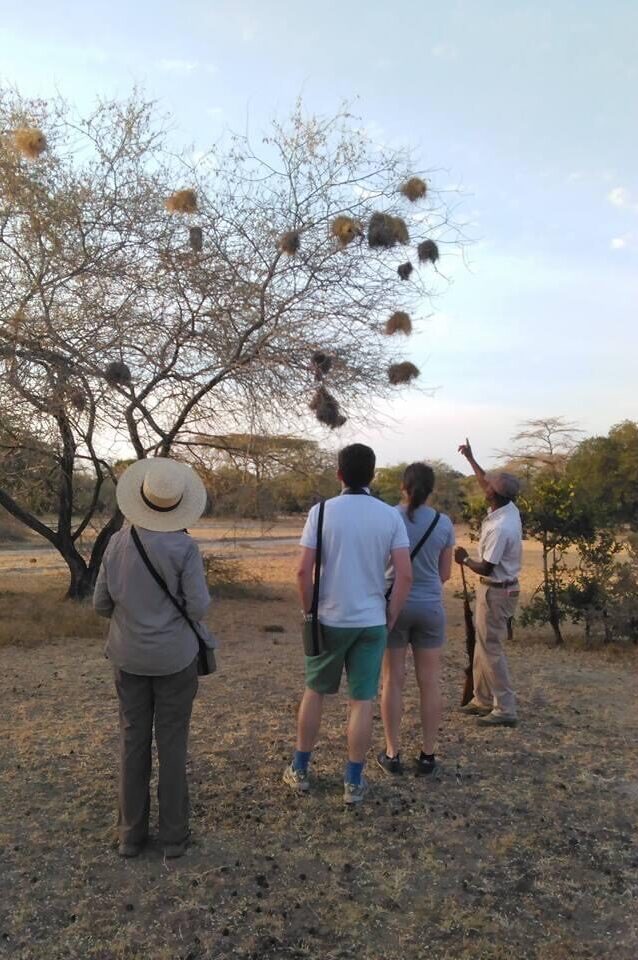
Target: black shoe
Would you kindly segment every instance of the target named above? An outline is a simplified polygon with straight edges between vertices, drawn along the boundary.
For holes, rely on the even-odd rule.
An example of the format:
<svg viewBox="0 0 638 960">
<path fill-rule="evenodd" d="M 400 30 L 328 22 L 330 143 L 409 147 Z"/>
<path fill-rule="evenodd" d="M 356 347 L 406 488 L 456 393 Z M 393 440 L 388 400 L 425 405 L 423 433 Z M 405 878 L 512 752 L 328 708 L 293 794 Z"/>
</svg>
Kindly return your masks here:
<svg viewBox="0 0 638 960">
<path fill-rule="evenodd" d="M 431 758 L 425 756 L 422 751 L 420 755 L 415 761 L 415 774 L 418 776 L 430 776 L 439 770 L 439 765 L 433 755 Z"/>
<path fill-rule="evenodd" d="M 400 760 L 400 754 L 392 758 L 387 756 L 386 752 L 382 750 L 377 756 L 377 763 L 385 772 L 391 775 L 399 775 L 403 774 L 403 767 Z"/>
</svg>

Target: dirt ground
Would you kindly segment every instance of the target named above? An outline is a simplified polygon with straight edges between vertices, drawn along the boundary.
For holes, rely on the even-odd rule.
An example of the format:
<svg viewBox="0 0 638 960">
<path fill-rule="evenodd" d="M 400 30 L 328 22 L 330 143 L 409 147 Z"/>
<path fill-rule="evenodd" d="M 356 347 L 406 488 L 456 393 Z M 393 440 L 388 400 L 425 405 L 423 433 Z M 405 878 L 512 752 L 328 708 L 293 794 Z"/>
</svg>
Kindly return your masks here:
<svg viewBox="0 0 638 960">
<path fill-rule="evenodd" d="M 515 960 L 634 960 L 638 955 L 636 826 L 638 809 L 636 658 L 633 650 L 551 649 L 544 638 L 518 629 L 509 656 L 520 697 L 520 727 L 486 732 L 457 713 L 464 661 L 462 610 L 453 580 L 447 591 L 450 637 L 444 671 L 446 706 L 440 741 L 441 779 L 388 778 L 370 762 L 371 792 L 362 810 L 345 810 L 340 802 L 346 702 L 342 694 L 330 701 L 313 765 L 315 784 L 310 798 L 292 798 L 280 781 L 294 738 L 295 713 L 303 682 L 296 599 L 291 588 L 295 551 L 287 542 L 227 547 L 263 580 L 258 586 L 227 593 L 214 606 L 209 620 L 222 641 L 219 673 L 202 681 L 193 715 L 190 768 L 194 844 L 184 860 L 165 862 L 155 842 L 137 861 L 121 861 L 115 853 L 114 812 L 117 769 L 117 712 L 109 665 L 102 655 L 102 627 L 89 612 L 58 603 L 64 584 L 54 564 L 16 569 L 15 555 L 2 561 L 0 660 L 0 954 L 26 960 L 204 960 L 208 958 L 315 958 Z M 405 756 L 419 752 L 414 682 L 409 683 L 404 734 Z M 537 577 L 538 555 L 527 544 L 526 589 Z M 381 746 L 381 725 L 376 717 L 375 747 Z"/>
</svg>

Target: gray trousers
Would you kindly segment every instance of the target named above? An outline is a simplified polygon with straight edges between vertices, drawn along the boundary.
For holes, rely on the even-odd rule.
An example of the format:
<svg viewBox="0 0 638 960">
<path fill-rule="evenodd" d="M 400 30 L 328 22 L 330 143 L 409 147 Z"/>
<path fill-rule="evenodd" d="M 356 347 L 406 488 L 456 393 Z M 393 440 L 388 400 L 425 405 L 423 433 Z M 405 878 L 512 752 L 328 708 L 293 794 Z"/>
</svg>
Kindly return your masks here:
<svg viewBox="0 0 638 960">
<path fill-rule="evenodd" d="M 514 616 L 518 602 L 519 592 L 518 586 L 507 589 L 490 588 L 484 584 L 478 584 L 476 590 L 476 607 L 475 611 L 476 643 L 473 663 L 474 685 L 474 701 L 484 706 L 492 708 L 495 713 L 516 718 L 516 699 L 509 671 L 504 647 L 507 636 L 507 624 L 509 619 Z"/>
<path fill-rule="evenodd" d="M 197 659 L 179 673 L 163 676 L 145 676 L 127 673 L 114 668 L 115 684 L 119 700 L 120 728 L 120 764 L 118 829 L 120 842 L 134 844 L 143 843 L 148 835 L 150 801 L 151 752 L 154 721 L 159 763 L 159 780 L 158 789 L 160 842 L 164 844 L 180 844 L 188 838 L 189 802 L 186 769 L 188 734 L 193 702 L 198 688 Z"/>
</svg>

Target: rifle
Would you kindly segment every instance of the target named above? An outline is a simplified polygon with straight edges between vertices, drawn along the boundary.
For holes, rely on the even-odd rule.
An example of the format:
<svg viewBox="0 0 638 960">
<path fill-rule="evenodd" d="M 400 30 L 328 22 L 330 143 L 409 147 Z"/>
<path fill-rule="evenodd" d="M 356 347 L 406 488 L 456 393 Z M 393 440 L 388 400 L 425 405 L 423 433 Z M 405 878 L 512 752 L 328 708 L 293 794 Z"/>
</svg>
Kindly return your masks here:
<svg viewBox="0 0 638 960">
<path fill-rule="evenodd" d="M 464 601 L 464 614 L 466 637 L 466 647 L 468 659 L 468 664 L 465 669 L 465 678 L 461 706 L 464 706 L 472 700 L 473 696 L 473 663 L 476 638 L 473 617 L 465 575 L 464 566 L 460 565 L 462 578 Z"/>
</svg>

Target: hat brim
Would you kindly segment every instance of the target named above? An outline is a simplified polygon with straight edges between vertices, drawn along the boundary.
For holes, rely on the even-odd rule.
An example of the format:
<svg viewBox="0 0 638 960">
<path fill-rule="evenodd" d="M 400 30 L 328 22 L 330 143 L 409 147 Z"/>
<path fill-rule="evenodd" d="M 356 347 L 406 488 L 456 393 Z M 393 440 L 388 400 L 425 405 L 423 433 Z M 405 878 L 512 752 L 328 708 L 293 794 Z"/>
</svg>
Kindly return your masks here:
<svg viewBox="0 0 638 960">
<path fill-rule="evenodd" d="M 494 470 L 486 472 L 485 477 L 497 494 L 509 499 L 515 499 L 520 492 L 520 482 L 517 477 L 505 471 Z"/>
<path fill-rule="evenodd" d="M 149 530 L 160 532 L 170 532 L 189 528 L 200 518 L 206 508 L 207 496 L 205 488 L 200 478 L 191 467 L 185 464 L 178 464 L 184 473 L 184 491 L 181 500 L 174 510 L 163 512 L 156 511 L 146 505 L 141 496 L 142 485 L 148 472 L 155 469 L 161 469 L 161 458 L 152 458 L 137 461 L 129 466 L 119 479 L 116 488 L 116 499 L 122 514 L 133 524 Z"/>
</svg>

